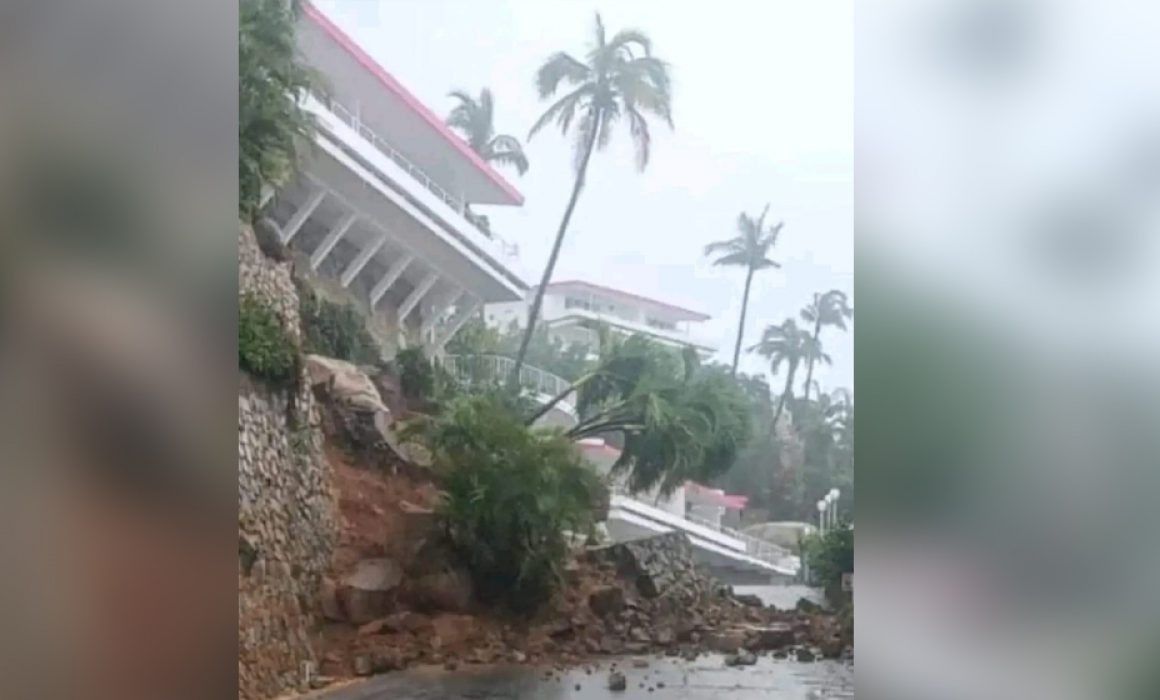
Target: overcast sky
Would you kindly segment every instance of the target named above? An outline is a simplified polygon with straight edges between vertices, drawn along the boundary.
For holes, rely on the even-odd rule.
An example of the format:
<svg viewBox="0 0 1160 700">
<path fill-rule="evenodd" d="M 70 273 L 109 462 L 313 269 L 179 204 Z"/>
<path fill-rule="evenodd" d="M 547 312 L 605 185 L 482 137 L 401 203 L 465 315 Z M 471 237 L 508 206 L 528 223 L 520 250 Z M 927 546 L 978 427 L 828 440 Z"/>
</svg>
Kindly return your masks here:
<svg viewBox="0 0 1160 700">
<path fill-rule="evenodd" d="M 653 40 L 654 53 L 672 65 L 675 131 L 654 122 L 652 159 L 645 173 L 636 172 L 628 131 L 618 132 L 609 148 L 595 156 L 553 279 L 581 279 L 660 299 L 712 315 L 698 333 L 719 348 L 718 359 L 730 362 L 740 309 L 744 270 L 712 267 L 701 255 L 705 243 L 735 236 L 738 212 L 757 214 L 769 202 L 769 220 L 786 222 L 773 257 L 784 266 L 755 276 L 744 343 L 756 343 L 764 327 L 798 313 L 815 292 L 836 288 L 853 293 L 853 0 L 718 0 L 712 3 L 633 0 L 600 3 L 545 0 L 319 0 L 315 3 L 364 46 L 369 53 L 439 115 L 451 109 L 450 89 L 463 89 L 475 94 L 486 85 L 496 94 L 496 129 L 523 138 L 545 106 L 535 95 L 534 72 L 549 54 L 562 49 L 582 59 L 593 35 L 594 12 L 600 11 L 610 35 L 626 26 L 643 29 Z M 497 234 L 519 245 L 523 272 L 531 284 L 538 281 L 572 185 L 571 141 L 548 127 L 525 146 L 532 167 L 522 178 L 509 168 L 500 170 L 527 198 L 523 208 L 484 207 Z M 835 365 L 816 371 L 824 389 L 853 385 L 853 335 L 832 331 L 822 337 Z M 743 354 L 742 371 L 769 371 L 762 357 Z"/>
</svg>

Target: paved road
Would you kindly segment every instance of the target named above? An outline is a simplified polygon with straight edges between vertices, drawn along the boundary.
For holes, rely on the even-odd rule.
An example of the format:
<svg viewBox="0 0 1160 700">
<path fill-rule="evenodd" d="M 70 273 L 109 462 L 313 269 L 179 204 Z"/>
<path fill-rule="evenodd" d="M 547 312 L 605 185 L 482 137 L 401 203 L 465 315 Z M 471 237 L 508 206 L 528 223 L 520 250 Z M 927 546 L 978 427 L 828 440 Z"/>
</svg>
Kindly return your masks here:
<svg viewBox="0 0 1160 700">
<path fill-rule="evenodd" d="M 606 661 L 587 672 L 582 668 L 547 677 L 544 670 L 523 666 L 513 667 L 467 668 L 453 673 L 437 669 L 418 669 L 384 676 L 316 696 L 321 700 L 602 700 L 634 698 L 696 700 L 714 700 L 725 697 L 735 700 L 826 700 L 830 698 L 853 698 L 853 666 L 833 661 L 809 663 L 761 658 L 756 666 L 733 669 L 725 667 L 721 656 L 707 656 L 691 662 L 665 657 L 648 659 L 648 668 L 634 668 L 631 659 L 620 659 L 615 662 L 628 679 L 628 687 L 623 693 L 607 690 L 607 678 L 612 661 Z"/>
</svg>

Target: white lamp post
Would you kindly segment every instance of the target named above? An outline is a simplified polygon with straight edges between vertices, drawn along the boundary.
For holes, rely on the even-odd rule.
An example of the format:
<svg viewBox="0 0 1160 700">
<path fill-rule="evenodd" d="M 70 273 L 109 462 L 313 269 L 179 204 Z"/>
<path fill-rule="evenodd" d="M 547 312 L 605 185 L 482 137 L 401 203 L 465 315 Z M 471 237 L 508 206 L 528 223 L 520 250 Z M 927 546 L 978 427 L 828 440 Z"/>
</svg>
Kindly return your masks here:
<svg viewBox="0 0 1160 700">
<path fill-rule="evenodd" d="M 835 527 L 838 523 L 838 503 L 840 496 L 840 490 L 834 487 L 830 492 L 832 506 L 831 517 L 831 525 Z"/>
<path fill-rule="evenodd" d="M 819 534 L 825 534 L 825 512 L 827 508 L 827 503 L 825 499 L 817 501 L 818 516 L 819 520 Z"/>
</svg>

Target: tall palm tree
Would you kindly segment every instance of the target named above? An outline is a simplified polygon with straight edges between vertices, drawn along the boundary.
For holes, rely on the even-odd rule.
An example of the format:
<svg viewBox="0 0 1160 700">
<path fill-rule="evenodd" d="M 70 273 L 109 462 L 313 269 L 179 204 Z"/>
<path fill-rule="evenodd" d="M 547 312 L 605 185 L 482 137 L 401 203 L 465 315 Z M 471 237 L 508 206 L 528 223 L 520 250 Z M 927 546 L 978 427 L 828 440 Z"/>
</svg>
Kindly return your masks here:
<svg viewBox="0 0 1160 700">
<path fill-rule="evenodd" d="M 820 346 L 806 330 L 798 327 L 795 321 L 791 318 L 786 320 L 781 324 L 768 326 L 763 333 L 761 341 L 750 348 L 751 352 L 755 351 L 770 360 L 772 373 L 777 374 L 783 364 L 786 368 L 786 381 L 775 411 L 773 423 L 776 426 L 792 393 L 793 382 L 800 364 L 815 359 L 829 363 L 831 358 L 822 351 Z"/>
<path fill-rule="evenodd" d="M 767 203 L 760 216 L 755 219 L 744 213 L 739 214 L 737 225 L 739 235 L 731 239 L 711 243 L 705 247 L 704 254 L 707 256 L 716 255 L 713 265 L 745 267 L 747 271 L 741 313 L 731 371 L 736 374 L 742 344 L 752 277 L 756 271 L 772 267 L 781 268 L 780 264 L 768 258 L 769 251 L 775 245 L 784 222 L 780 222 L 776 225 L 766 230 L 764 222 L 769 207 Z"/>
<path fill-rule="evenodd" d="M 647 166 L 651 148 L 651 136 L 647 115 L 658 117 L 672 128 L 671 101 L 671 83 L 668 64 L 652 55 L 652 42 L 646 34 L 636 29 L 624 29 L 608 39 L 600 14 L 596 14 L 594 43 L 582 61 L 565 52 L 558 52 L 549 57 L 536 74 L 536 86 L 541 100 L 553 97 L 564 83 L 570 90 L 550 105 L 530 129 L 529 139 L 550 122 L 555 121 L 565 135 L 575 125 L 575 179 L 571 195 L 560 223 L 548 261 L 534 297 L 523 339 L 513 369 L 513 381 L 517 381 L 542 304 L 543 295 L 552 276 L 567 228 L 584 185 L 589 163 L 594 150 L 606 148 L 618 120 L 625 119 L 635 147 L 637 168 L 642 171 Z"/>
<path fill-rule="evenodd" d="M 486 161 L 514 166 L 521 176 L 527 171 L 529 164 L 520 142 L 516 137 L 503 134 L 495 135 L 494 118 L 494 99 L 490 89 L 484 88 L 477 99 L 463 91 L 452 91 L 449 96 L 458 100 L 458 105 L 451 110 L 446 123 L 461 134 L 475 152 Z"/>
<path fill-rule="evenodd" d="M 832 326 L 843 331 L 847 330 L 847 320 L 852 318 L 853 311 L 848 302 L 848 298 L 845 292 L 838 290 L 831 290 L 823 294 L 814 293 L 812 302 L 801 311 L 800 315 L 803 321 L 813 324 L 812 338 L 816 346 L 820 347 L 820 334 L 824 326 Z M 803 386 L 803 398 L 808 400 L 816 358 L 811 358 L 807 365 L 807 373 Z"/>
</svg>

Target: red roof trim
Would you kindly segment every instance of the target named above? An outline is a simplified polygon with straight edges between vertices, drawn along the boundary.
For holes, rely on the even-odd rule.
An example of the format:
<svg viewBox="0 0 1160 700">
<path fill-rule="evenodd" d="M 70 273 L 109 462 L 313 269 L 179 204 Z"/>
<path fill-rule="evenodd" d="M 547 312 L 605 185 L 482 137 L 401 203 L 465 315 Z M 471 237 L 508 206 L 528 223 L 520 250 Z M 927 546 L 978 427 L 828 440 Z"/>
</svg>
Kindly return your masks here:
<svg viewBox="0 0 1160 700">
<path fill-rule="evenodd" d="M 361 48 L 357 43 L 322 12 L 310 2 L 304 2 L 304 11 L 312 20 L 368 70 L 390 91 L 400 98 L 403 102 L 453 145 L 463 156 L 482 172 L 510 198 L 510 203 L 521 206 L 524 202 L 524 197 L 489 165 L 465 142 L 453 133 L 439 118 Z"/>
<path fill-rule="evenodd" d="M 549 290 L 575 286 L 584 287 L 597 291 L 638 301 L 644 302 L 685 314 L 692 317 L 688 320 L 708 321 L 711 317 L 703 313 L 639 295 L 579 280 L 567 280 L 558 282 L 553 282 L 546 286 Z"/>
</svg>

